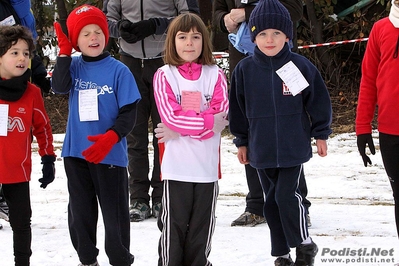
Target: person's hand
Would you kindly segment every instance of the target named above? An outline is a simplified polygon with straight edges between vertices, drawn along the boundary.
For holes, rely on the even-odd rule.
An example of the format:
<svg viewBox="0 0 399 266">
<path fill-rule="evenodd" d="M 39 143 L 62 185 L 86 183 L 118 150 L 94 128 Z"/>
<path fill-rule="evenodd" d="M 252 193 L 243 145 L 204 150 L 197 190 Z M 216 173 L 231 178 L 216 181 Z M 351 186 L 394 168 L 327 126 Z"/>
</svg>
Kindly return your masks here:
<svg viewBox="0 0 399 266">
<path fill-rule="evenodd" d="M 41 183 L 40 187 L 44 189 L 46 188 L 48 184 L 52 183 L 55 177 L 55 168 L 54 164 L 56 157 L 51 155 L 45 155 L 41 158 L 41 162 L 43 165 L 42 169 L 43 177 L 39 179 L 40 184 Z"/>
<path fill-rule="evenodd" d="M 174 131 L 169 128 L 163 123 L 159 123 L 154 131 L 156 133 L 155 136 L 158 140 L 158 143 L 162 143 L 172 139 L 175 139 L 180 137 L 180 135 L 179 133 Z"/>
<path fill-rule="evenodd" d="M 72 45 L 68 38 L 62 30 L 60 23 L 56 22 L 54 22 L 54 27 L 58 41 L 58 45 L 60 50 L 59 52 L 59 56 L 63 55 L 70 56 L 71 56 L 72 50 Z"/>
<path fill-rule="evenodd" d="M 365 167 L 367 167 L 368 162 L 371 166 L 372 163 L 370 159 L 366 154 L 366 143 L 368 146 L 370 151 L 374 156 L 375 152 L 375 148 L 372 137 L 371 133 L 369 134 L 362 134 L 357 136 L 357 144 L 359 152 L 363 160 L 364 164 Z"/>
<path fill-rule="evenodd" d="M 325 157 L 327 154 L 327 144 L 326 140 L 318 139 L 316 141 L 317 152 L 320 157 Z"/>
<path fill-rule="evenodd" d="M 93 136 L 89 136 L 86 138 L 90 141 L 95 142 L 91 146 L 82 152 L 82 154 L 88 162 L 90 162 L 96 164 L 100 163 L 106 156 L 111 150 L 114 145 L 119 141 L 119 137 L 117 133 L 113 130 L 109 130 L 104 134 L 100 134 Z"/>
<path fill-rule="evenodd" d="M 212 131 L 216 133 L 220 133 L 229 123 L 227 119 L 226 120 L 227 116 L 226 112 L 221 112 L 214 115 L 214 124 L 212 130 Z"/>
<path fill-rule="evenodd" d="M 156 23 L 155 19 L 152 18 L 148 20 L 144 20 L 134 23 L 133 23 L 128 20 L 122 20 L 119 25 L 120 36 L 127 42 L 130 43 L 135 43 L 142 40 L 147 37 L 153 34 L 155 34 L 156 30 Z"/>
<path fill-rule="evenodd" d="M 245 9 L 243 8 L 238 8 L 234 9 L 231 9 L 230 14 L 230 18 L 236 23 L 240 23 L 244 21 L 245 21 Z"/>
<path fill-rule="evenodd" d="M 224 22 L 225 26 L 229 33 L 235 32 L 236 31 L 238 27 L 238 23 L 237 23 L 231 19 L 230 14 L 230 13 L 226 15 L 225 15 L 223 19 L 224 19 Z"/>
<path fill-rule="evenodd" d="M 249 161 L 247 155 L 247 147 L 245 146 L 242 146 L 238 147 L 237 157 L 240 163 L 243 164 L 249 164 Z"/>
</svg>

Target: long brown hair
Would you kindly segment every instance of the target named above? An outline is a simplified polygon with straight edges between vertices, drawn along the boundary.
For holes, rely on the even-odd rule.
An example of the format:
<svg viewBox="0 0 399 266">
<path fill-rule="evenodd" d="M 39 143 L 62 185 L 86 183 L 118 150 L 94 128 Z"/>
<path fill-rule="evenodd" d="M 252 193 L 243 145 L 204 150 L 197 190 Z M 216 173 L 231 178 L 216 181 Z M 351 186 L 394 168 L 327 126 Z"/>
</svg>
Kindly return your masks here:
<svg viewBox="0 0 399 266">
<path fill-rule="evenodd" d="M 184 61 L 177 53 L 175 45 L 175 39 L 177 32 L 181 31 L 184 32 L 189 32 L 193 29 L 197 30 L 202 36 L 203 43 L 202 47 L 202 51 L 198 59 L 198 63 L 205 65 L 211 65 L 215 64 L 215 60 L 212 53 L 212 46 L 208 30 L 201 18 L 197 15 L 192 13 L 185 13 L 180 15 L 173 19 L 168 28 L 167 34 L 165 42 L 164 57 L 164 63 L 167 64 L 176 66 L 184 63 Z"/>
</svg>

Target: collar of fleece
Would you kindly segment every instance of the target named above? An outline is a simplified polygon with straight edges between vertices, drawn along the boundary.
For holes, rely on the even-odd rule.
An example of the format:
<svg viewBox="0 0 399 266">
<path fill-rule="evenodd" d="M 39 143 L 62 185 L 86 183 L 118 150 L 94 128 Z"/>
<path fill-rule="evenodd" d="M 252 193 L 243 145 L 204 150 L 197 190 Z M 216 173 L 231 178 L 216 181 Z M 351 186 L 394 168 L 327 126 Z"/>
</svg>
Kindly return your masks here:
<svg viewBox="0 0 399 266">
<path fill-rule="evenodd" d="M 399 1 L 392 0 L 392 3 L 389 16 L 389 19 L 394 26 L 395 28 L 399 28 Z"/>
<path fill-rule="evenodd" d="M 7 101 L 13 102 L 19 100 L 22 96 L 26 90 L 28 81 L 31 75 L 31 71 L 32 70 L 28 69 L 27 70 L 22 76 L 16 77 L 10 79 L 4 80 L 0 78 L 0 99 Z"/>
</svg>

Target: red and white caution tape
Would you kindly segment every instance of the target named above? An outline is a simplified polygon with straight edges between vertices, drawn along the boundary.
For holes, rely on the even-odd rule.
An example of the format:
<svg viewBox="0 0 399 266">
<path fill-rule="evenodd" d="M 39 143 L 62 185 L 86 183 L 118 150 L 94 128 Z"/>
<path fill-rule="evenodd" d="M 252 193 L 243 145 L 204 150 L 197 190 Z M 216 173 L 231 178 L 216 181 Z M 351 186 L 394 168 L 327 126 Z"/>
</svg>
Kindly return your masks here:
<svg viewBox="0 0 399 266">
<path fill-rule="evenodd" d="M 331 42 L 327 43 L 317 44 L 310 45 L 298 46 L 298 49 L 302 49 L 318 47 L 327 46 L 343 44 L 359 42 L 367 41 L 370 38 L 362 38 L 358 39 L 349 40 L 341 41 Z"/>
</svg>

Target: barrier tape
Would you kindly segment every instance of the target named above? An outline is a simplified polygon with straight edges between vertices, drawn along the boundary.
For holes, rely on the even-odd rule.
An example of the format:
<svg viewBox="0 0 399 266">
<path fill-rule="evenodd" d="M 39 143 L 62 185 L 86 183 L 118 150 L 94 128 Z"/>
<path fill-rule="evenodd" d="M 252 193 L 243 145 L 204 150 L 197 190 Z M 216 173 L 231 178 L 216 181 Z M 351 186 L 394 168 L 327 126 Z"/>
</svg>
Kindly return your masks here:
<svg viewBox="0 0 399 266">
<path fill-rule="evenodd" d="M 227 57 L 229 57 L 229 53 L 225 52 L 214 52 L 212 53 L 215 59 L 229 58 Z"/>
<path fill-rule="evenodd" d="M 351 43 L 367 41 L 370 38 L 362 38 L 358 39 L 348 40 L 343 41 L 339 41 L 326 43 L 318 44 L 308 45 L 302 46 L 298 46 L 298 49 L 312 48 L 317 47 L 327 46 L 334 45 L 344 44 Z"/>
<path fill-rule="evenodd" d="M 361 39 L 356 39 L 341 41 L 330 42 L 326 43 L 309 45 L 299 46 L 298 45 L 298 49 L 302 49 L 313 48 L 318 47 L 335 45 L 353 43 L 367 41 L 368 41 L 369 38 L 359 38 Z M 229 54 L 225 52 L 213 52 L 213 55 L 215 59 L 229 58 Z"/>
</svg>

